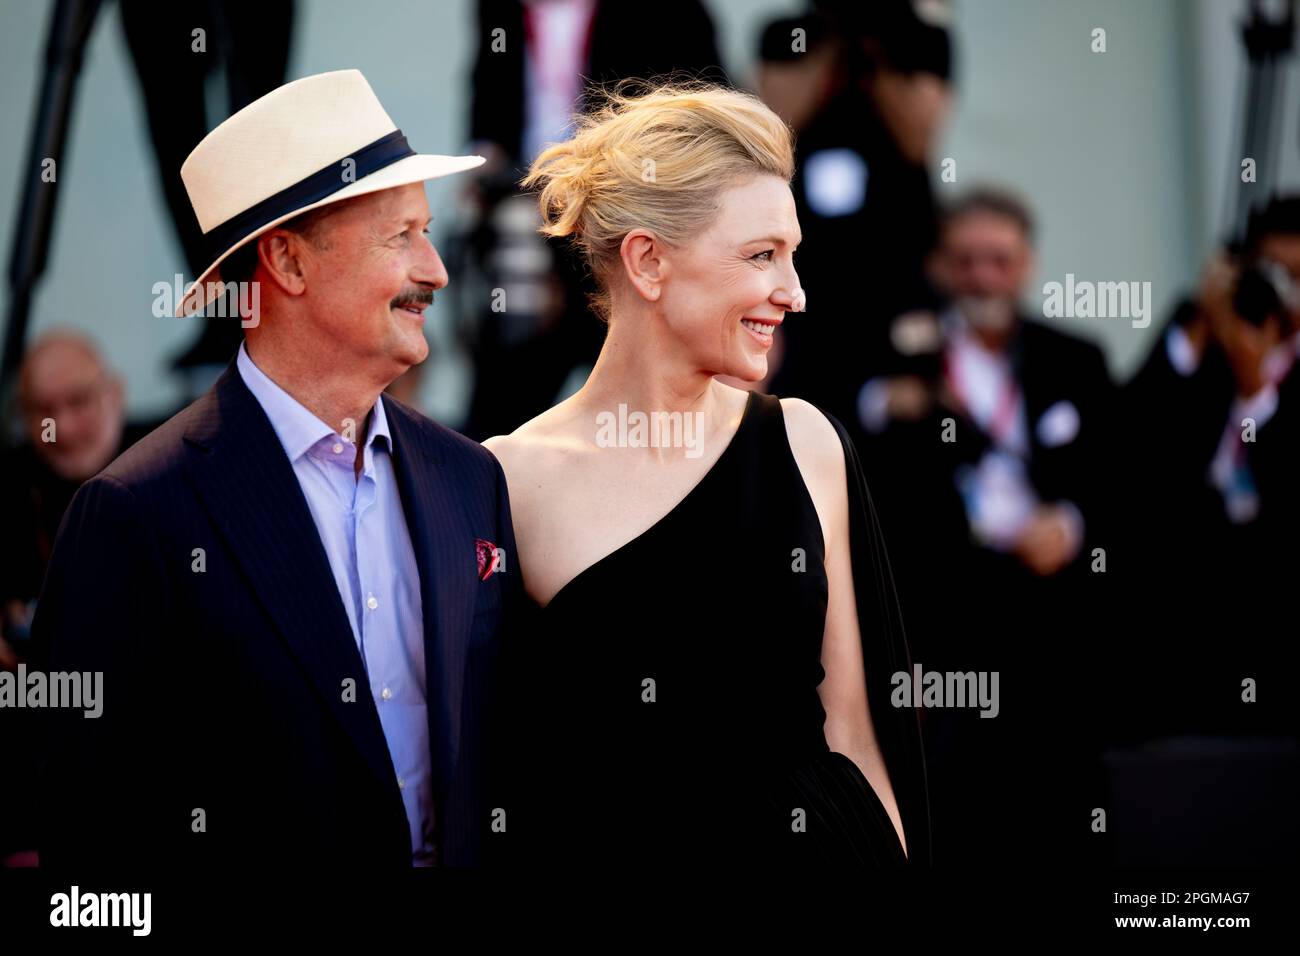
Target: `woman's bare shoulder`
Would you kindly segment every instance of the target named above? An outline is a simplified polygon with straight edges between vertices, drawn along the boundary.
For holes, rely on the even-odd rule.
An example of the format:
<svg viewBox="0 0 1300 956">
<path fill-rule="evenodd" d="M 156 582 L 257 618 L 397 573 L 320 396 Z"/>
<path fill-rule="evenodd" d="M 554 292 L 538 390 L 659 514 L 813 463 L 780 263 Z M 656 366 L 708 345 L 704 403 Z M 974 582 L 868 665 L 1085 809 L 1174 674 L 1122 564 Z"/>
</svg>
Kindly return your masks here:
<svg viewBox="0 0 1300 956">
<path fill-rule="evenodd" d="M 780 398 L 789 445 L 822 524 L 825 541 L 833 536 L 825 532 L 840 527 L 847 512 L 847 469 L 840 435 L 826 415 L 809 402 L 798 398 Z"/>
<path fill-rule="evenodd" d="M 844 452 L 838 431 L 824 413 L 807 401 L 799 398 L 780 398 L 788 439 L 797 462 L 807 478 L 809 469 L 819 473 L 827 472 L 832 476 L 844 474 Z"/>
<path fill-rule="evenodd" d="M 510 433 L 489 438 L 482 443 L 500 462 L 509 479 L 521 481 L 555 465 L 578 450 L 581 443 L 573 428 L 572 415 L 557 405 L 523 424 Z"/>
</svg>

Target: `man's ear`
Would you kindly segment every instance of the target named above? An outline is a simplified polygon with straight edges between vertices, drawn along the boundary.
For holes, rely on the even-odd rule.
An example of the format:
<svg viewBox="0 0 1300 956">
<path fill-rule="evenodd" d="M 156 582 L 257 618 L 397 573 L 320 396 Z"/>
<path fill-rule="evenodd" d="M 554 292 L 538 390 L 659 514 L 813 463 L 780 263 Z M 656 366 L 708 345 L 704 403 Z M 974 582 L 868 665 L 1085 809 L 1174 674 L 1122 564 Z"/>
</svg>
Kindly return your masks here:
<svg viewBox="0 0 1300 956">
<path fill-rule="evenodd" d="M 301 295 L 306 288 L 303 258 L 306 243 L 305 238 L 287 230 L 274 229 L 258 238 L 258 258 L 269 279 L 288 295 Z"/>
<path fill-rule="evenodd" d="M 620 247 L 620 255 L 628 281 L 641 296 L 648 301 L 655 302 L 661 297 L 663 284 L 671 269 L 664 256 L 665 248 L 663 242 L 651 231 L 636 228 L 625 236 Z"/>
</svg>

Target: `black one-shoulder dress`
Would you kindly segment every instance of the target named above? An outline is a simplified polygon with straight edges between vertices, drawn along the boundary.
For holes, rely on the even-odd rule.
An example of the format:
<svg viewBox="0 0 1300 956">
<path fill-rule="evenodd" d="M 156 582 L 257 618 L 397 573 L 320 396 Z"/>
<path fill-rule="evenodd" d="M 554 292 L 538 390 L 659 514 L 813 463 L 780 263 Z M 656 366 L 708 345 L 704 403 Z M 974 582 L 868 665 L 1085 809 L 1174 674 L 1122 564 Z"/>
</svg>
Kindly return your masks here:
<svg viewBox="0 0 1300 956">
<path fill-rule="evenodd" d="M 653 526 L 571 579 L 543 609 L 531 602 L 506 636 L 506 747 L 503 777 L 493 789 L 494 832 L 485 835 L 489 862 L 553 869 L 585 868 L 831 866 L 869 867 L 930 862 L 929 812 L 917 712 L 891 706 L 891 674 L 911 669 L 899 611 L 878 524 L 858 458 L 842 426 L 833 420 L 845 449 L 851 514 L 851 551 L 871 715 L 903 821 L 908 855 L 869 781 L 847 756 L 828 750 L 818 686 L 825 676 L 820 661 L 828 592 L 821 524 L 791 451 L 778 398 L 754 393 L 749 397 L 739 428 L 717 462 L 679 504 Z"/>
</svg>

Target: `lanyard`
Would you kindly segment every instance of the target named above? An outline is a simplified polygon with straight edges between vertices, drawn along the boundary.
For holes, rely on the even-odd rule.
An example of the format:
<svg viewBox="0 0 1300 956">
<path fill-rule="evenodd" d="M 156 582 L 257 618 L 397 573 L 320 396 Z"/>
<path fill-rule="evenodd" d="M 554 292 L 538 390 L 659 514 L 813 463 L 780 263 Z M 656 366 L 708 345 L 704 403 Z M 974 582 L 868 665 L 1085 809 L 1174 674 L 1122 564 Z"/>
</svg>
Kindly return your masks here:
<svg viewBox="0 0 1300 956">
<path fill-rule="evenodd" d="M 574 78 L 584 75 L 589 58 L 593 28 L 596 17 L 596 3 L 585 4 L 586 20 L 580 60 L 575 64 L 556 64 L 553 59 L 543 59 L 538 28 L 538 18 L 535 4 L 525 4 L 523 8 L 525 40 L 531 61 L 537 70 L 544 88 L 551 89 L 562 88 L 573 83 Z"/>
<path fill-rule="evenodd" d="M 1010 438 L 1015 426 L 1019 400 L 1019 390 L 1013 375 L 1007 375 L 992 415 L 987 423 L 978 422 L 1000 447 L 1011 447 Z M 943 375 L 950 391 L 960 400 L 969 416 L 974 417 L 973 410 L 967 394 L 967 383 L 960 369 L 960 363 L 953 360 L 953 348 L 945 349 L 943 361 Z"/>
</svg>

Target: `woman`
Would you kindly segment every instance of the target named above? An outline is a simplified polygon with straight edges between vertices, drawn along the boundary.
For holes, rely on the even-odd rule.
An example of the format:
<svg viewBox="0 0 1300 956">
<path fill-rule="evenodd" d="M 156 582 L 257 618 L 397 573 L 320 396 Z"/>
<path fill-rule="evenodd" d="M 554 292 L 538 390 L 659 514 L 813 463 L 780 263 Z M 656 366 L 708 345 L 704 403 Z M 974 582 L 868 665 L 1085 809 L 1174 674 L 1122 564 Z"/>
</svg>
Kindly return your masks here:
<svg viewBox="0 0 1300 956">
<path fill-rule="evenodd" d="M 589 378 L 576 394 L 509 434 L 486 441 L 506 471 L 529 615 L 511 637 L 509 717 L 514 748 L 506 788 L 493 802 L 506 812 L 494 848 L 524 862 L 642 864 L 657 862 L 893 864 L 929 858 L 928 811 L 916 713 L 890 706 L 891 675 L 910 667 L 879 532 L 855 454 L 842 428 L 810 404 L 731 388 L 717 376 L 759 382 L 783 316 L 804 307 L 793 257 L 801 236 L 790 189 L 793 161 L 790 131 L 761 102 L 744 93 L 708 86 L 665 86 L 635 97 L 617 93 L 583 121 L 574 137 L 539 154 L 523 184 L 539 188 L 544 234 L 574 237 L 600 287 L 595 306 L 608 323 L 608 338 Z"/>
</svg>

